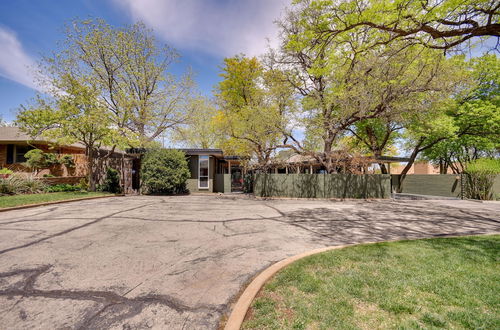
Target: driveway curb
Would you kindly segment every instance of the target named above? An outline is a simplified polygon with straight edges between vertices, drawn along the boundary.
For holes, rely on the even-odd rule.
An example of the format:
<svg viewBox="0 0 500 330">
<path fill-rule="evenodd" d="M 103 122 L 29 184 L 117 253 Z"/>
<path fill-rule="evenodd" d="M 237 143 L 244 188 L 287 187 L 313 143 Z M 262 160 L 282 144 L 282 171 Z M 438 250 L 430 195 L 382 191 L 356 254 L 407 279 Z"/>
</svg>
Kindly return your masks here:
<svg viewBox="0 0 500 330">
<path fill-rule="evenodd" d="M 343 245 L 333 246 L 311 250 L 282 260 L 270 266 L 260 273 L 247 287 L 243 292 L 235 304 L 229 317 L 224 327 L 224 330 L 238 330 L 240 329 L 249 308 L 255 297 L 265 284 L 268 281 L 279 271 L 298 260 L 313 255 L 333 250 L 360 245 L 404 241 L 408 241 L 424 239 L 462 237 L 471 235 L 465 234 L 467 235 L 449 235 L 438 237 L 428 237 L 405 239 L 406 238 L 382 241 L 374 241 Z M 485 234 L 479 234 L 478 236 L 500 235 L 500 232 L 492 232 Z"/>
<path fill-rule="evenodd" d="M 86 197 L 71 199 L 55 201 L 40 203 L 34 204 L 30 204 L 18 206 L 5 208 L 0 208 L 0 212 L 4 212 L 23 209 L 49 205 L 65 203 L 77 201 L 96 199 L 104 198 L 117 197 L 122 197 L 126 195 L 105 195 L 103 196 L 96 196 Z"/>
<path fill-rule="evenodd" d="M 360 244 L 351 244 L 347 245 L 343 245 L 321 248 L 312 250 L 287 258 L 276 263 L 267 268 L 256 277 L 247 287 L 243 292 L 237 301 L 228 319 L 224 328 L 226 330 L 236 330 L 240 329 L 249 308 L 252 302 L 257 294 L 268 280 L 274 276 L 279 271 L 285 267 L 298 260 L 312 255 L 332 250 L 339 249 Z M 363 244 L 370 244 L 368 243 L 360 243 Z"/>
</svg>

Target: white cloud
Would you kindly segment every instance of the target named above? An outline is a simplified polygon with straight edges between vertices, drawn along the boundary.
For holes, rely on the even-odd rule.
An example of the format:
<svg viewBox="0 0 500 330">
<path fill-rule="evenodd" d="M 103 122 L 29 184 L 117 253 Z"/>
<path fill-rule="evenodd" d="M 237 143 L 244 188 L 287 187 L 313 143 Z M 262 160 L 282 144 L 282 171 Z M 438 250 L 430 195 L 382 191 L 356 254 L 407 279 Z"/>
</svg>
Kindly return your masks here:
<svg viewBox="0 0 500 330">
<path fill-rule="evenodd" d="M 34 89 L 38 89 L 34 81 L 34 69 L 36 65 L 35 60 L 28 55 L 24 50 L 21 44 L 14 33 L 0 26 L 0 76 L 4 77 L 31 88 Z"/>
<path fill-rule="evenodd" d="M 129 12 L 134 20 L 140 20 L 154 29 L 156 33 L 177 48 L 198 50 L 216 55 L 231 56 L 240 53 L 244 53 L 248 55 L 259 55 L 267 49 L 267 37 L 272 45 L 276 44 L 277 34 L 277 28 L 274 22 L 279 16 L 288 1 L 282 0 L 188 0 L 113 0 Z"/>
</svg>

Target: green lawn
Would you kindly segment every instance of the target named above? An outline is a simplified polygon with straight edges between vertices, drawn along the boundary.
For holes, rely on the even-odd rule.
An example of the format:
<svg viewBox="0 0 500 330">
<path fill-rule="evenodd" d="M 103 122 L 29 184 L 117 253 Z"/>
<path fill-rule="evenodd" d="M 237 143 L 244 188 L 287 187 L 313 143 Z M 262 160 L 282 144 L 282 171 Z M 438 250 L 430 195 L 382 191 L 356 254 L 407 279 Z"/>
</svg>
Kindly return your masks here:
<svg viewBox="0 0 500 330">
<path fill-rule="evenodd" d="M 57 192 L 53 193 L 29 194 L 16 195 L 8 196 L 0 196 L 0 208 L 4 208 L 24 205 L 41 203 L 45 202 L 65 200 L 69 200 L 78 198 L 98 196 L 107 195 L 112 195 L 112 194 L 100 192 Z"/>
<path fill-rule="evenodd" d="M 302 259 L 279 272 L 264 288 L 253 303 L 243 327 L 245 329 L 423 329 L 441 328 L 462 329 L 500 329 L 500 235 L 492 236 L 475 236 L 459 238 L 445 238 L 362 245 L 328 252 Z"/>
</svg>

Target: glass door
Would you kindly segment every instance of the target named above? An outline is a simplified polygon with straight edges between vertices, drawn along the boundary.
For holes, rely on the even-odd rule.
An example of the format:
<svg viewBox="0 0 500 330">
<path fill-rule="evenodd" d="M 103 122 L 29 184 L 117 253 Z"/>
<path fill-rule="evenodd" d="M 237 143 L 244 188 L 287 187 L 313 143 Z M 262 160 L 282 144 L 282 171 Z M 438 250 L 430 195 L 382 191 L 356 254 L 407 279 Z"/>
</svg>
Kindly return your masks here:
<svg viewBox="0 0 500 330">
<path fill-rule="evenodd" d="M 209 189 L 209 156 L 199 156 L 199 169 L 198 188 L 201 189 Z"/>
</svg>

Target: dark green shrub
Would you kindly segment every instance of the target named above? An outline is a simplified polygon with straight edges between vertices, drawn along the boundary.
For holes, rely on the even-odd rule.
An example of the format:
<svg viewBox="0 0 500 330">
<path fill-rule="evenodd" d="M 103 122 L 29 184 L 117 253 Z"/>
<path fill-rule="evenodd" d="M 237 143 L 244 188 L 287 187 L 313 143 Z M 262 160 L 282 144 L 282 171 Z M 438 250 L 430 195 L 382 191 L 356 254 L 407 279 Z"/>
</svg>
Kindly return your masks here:
<svg viewBox="0 0 500 330">
<path fill-rule="evenodd" d="M 99 188 L 103 191 L 105 191 L 113 193 L 119 193 L 121 192 L 120 181 L 120 173 L 116 170 L 112 168 L 107 168 L 106 177 L 104 184 Z"/>
<path fill-rule="evenodd" d="M 171 194 L 182 193 L 186 191 L 186 181 L 190 176 L 190 172 L 187 160 L 185 155 L 182 151 L 167 149 L 155 149 L 149 151 L 144 155 L 141 166 L 141 185 L 143 192 L 151 194 Z"/>
<path fill-rule="evenodd" d="M 66 166 L 68 168 L 73 168 L 75 167 L 75 163 L 72 155 L 70 155 L 66 154 L 68 155 L 64 155 L 59 159 L 59 163 Z"/>
<path fill-rule="evenodd" d="M 500 159 L 494 159 L 482 158 L 484 159 L 479 159 L 467 165 L 465 172 L 466 177 L 464 194 L 466 198 L 484 200 L 496 199 L 493 193 L 493 186 L 496 176 L 500 174 Z"/>
<path fill-rule="evenodd" d="M 33 149 L 29 151 L 23 156 L 26 158 L 26 166 L 36 171 L 41 169 L 50 167 L 50 166 L 59 164 L 59 160 L 57 159 L 57 155 L 53 153 L 46 153 L 39 149 Z"/>
<path fill-rule="evenodd" d="M 48 192 L 65 192 L 80 191 L 82 190 L 80 186 L 76 185 L 66 184 L 55 184 L 57 185 L 52 185 L 45 188 L 45 191 Z"/>
</svg>

